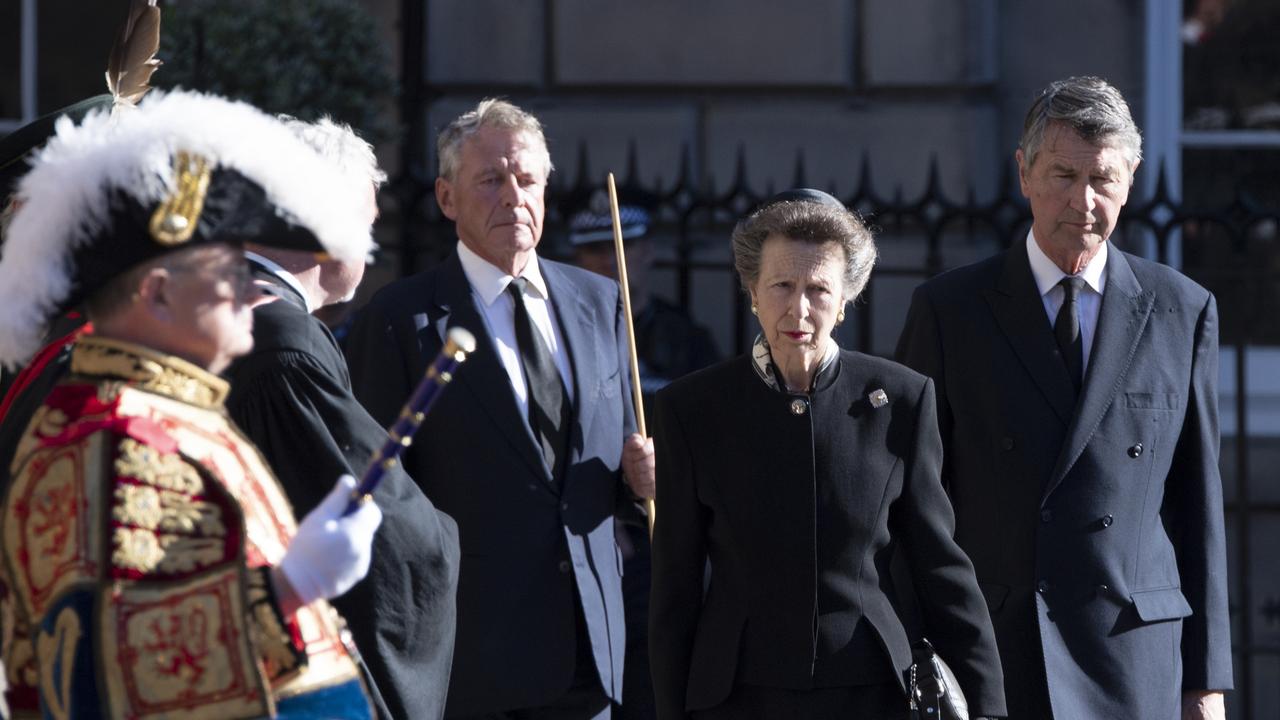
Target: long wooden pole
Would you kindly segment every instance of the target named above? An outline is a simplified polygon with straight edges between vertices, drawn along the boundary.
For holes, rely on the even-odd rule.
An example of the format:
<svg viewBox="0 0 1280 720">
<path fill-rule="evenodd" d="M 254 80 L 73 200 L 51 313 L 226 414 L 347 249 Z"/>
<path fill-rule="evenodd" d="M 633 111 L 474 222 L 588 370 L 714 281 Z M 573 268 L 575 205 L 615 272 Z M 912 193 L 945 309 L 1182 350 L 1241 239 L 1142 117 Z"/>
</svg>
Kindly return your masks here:
<svg viewBox="0 0 1280 720">
<path fill-rule="evenodd" d="M 637 346 L 633 322 L 625 253 L 616 187 L 613 172 L 607 175 L 607 184 L 610 206 L 619 280 L 622 296 L 630 357 L 631 381 L 638 434 L 643 437 L 648 438 L 646 426 L 638 365 Z M 650 537 L 652 536 L 656 513 L 655 503 L 653 499 L 645 499 Z"/>
</svg>

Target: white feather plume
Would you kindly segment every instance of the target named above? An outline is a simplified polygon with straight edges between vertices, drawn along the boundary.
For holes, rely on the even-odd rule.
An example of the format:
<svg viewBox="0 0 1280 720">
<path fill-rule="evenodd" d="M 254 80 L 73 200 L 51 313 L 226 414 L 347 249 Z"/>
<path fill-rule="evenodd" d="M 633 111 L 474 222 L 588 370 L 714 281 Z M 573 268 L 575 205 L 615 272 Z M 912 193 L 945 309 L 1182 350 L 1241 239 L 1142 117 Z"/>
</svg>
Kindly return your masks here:
<svg viewBox="0 0 1280 720">
<path fill-rule="evenodd" d="M 113 190 L 123 190 L 146 206 L 155 206 L 173 187 L 171 156 L 180 149 L 204 156 L 215 167 L 232 168 L 261 186 L 282 217 L 313 232 L 330 256 L 353 260 L 365 258 L 373 247 L 367 209 L 368 188 L 321 157 L 278 120 L 249 105 L 199 93 L 155 91 L 130 113 L 94 112 L 76 126 L 66 116 L 57 122 L 56 134 L 36 156 L 32 170 L 22 178 L 15 193 L 22 203 L 7 229 L 0 262 L 0 363 L 11 366 L 23 363 L 40 347 L 48 322 L 73 290 L 72 252 L 100 232 L 109 240 L 109 201 Z"/>
</svg>

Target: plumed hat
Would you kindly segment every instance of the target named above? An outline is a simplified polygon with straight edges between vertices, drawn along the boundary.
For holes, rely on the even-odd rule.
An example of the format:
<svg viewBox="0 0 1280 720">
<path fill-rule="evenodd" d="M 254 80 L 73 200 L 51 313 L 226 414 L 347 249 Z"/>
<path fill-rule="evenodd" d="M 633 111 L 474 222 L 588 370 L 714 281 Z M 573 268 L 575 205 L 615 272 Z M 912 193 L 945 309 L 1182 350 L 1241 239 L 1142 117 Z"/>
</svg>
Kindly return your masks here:
<svg viewBox="0 0 1280 720">
<path fill-rule="evenodd" d="M 55 135 L 35 157 L 31 171 L 21 178 L 15 193 L 20 205 L 11 220 L 0 260 L 0 364 L 19 364 L 38 348 L 48 322 L 133 267 L 171 251 L 213 243 L 254 243 L 277 248 L 323 252 L 340 259 L 362 260 L 373 247 L 366 205 L 368 190 L 321 157 L 278 120 L 246 104 L 197 93 L 150 94 L 136 109 L 121 113 L 91 112 L 78 126 L 65 116 L 57 121 Z"/>
</svg>

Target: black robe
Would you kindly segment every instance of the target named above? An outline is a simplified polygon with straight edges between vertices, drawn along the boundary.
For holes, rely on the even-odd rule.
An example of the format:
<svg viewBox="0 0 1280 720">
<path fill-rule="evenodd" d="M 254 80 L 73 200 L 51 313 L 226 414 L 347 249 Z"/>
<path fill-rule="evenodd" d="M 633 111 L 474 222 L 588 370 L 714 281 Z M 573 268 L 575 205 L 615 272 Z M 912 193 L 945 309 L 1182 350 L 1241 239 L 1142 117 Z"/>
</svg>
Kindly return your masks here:
<svg viewBox="0 0 1280 720">
<path fill-rule="evenodd" d="M 254 264 L 255 276 L 273 283 L 269 291 L 281 298 L 254 310 L 254 351 L 234 363 L 226 374 L 233 388 L 226 404 L 234 420 L 265 455 L 300 518 L 317 505 L 343 472 L 359 476 L 388 435 L 354 398 L 344 357 L 326 326 L 306 312 L 302 298 L 278 278 Z M 373 496 L 385 516 L 375 538 L 372 566 L 366 579 L 332 603 L 345 618 L 376 686 L 371 692 L 380 718 L 439 718 L 443 713 L 454 647 L 459 551 L 456 523 L 428 500 L 414 481 L 398 465 L 387 473 Z"/>
</svg>

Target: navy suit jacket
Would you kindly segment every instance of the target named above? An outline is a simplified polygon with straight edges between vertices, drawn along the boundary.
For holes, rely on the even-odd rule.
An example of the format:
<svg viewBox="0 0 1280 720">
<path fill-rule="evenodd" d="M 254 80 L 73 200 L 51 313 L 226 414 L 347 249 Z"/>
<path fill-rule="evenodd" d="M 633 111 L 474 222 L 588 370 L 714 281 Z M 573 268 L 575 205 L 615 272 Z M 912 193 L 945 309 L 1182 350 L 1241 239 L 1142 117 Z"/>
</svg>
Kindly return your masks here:
<svg viewBox="0 0 1280 720">
<path fill-rule="evenodd" d="M 469 715 L 542 705 L 564 694 L 573 682 L 577 643 L 576 605 L 582 608 L 592 658 L 606 696 L 620 701 L 625 635 L 621 588 L 621 557 L 614 538 L 614 512 L 628 501 L 619 470 L 624 435 L 634 432 L 621 301 L 617 283 L 579 269 L 539 259 L 555 316 L 569 354 L 574 386 L 570 454 L 561 490 L 557 491 L 473 300 L 472 291 L 455 252 L 436 268 L 385 286 L 356 317 L 346 349 L 355 393 L 375 418 L 390 424 L 440 348 L 447 329 L 459 325 L 476 335 L 477 349 L 456 373 L 404 456 L 405 468 L 440 509 L 457 520 L 462 556 L 457 600 L 458 626 L 446 715 Z"/>
<path fill-rule="evenodd" d="M 935 379 L 945 456 L 943 475 L 956 512 L 956 538 L 972 560 L 992 615 L 1005 671 L 1010 717 L 1104 718 L 1178 718 L 1181 690 L 1227 689 L 1232 684 L 1216 387 L 1218 355 L 1216 304 L 1211 294 L 1174 270 L 1110 248 L 1106 269 L 1107 282 L 1083 387 L 1077 401 L 1029 266 L 1025 244 L 1019 243 L 1006 253 L 939 276 L 917 288 L 898 348 L 899 360 Z"/>
</svg>

